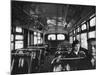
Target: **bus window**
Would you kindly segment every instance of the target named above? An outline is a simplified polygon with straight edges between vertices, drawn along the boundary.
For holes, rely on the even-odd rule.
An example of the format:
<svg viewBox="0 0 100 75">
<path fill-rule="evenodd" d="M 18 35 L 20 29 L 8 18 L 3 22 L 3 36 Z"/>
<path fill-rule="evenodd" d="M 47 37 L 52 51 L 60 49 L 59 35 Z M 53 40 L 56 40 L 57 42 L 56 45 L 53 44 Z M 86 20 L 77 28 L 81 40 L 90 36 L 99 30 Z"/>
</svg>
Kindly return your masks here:
<svg viewBox="0 0 100 75">
<path fill-rule="evenodd" d="M 35 46 L 37 44 L 42 44 L 41 38 L 42 40 L 41 35 L 39 32 L 34 32 L 34 41 L 33 41 Z"/>
<path fill-rule="evenodd" d="M 42 39 L 39 35 L 37 39 L 38 44 L 42 44 Z"/>
<path fill-rule="evenodd" d="M 73 43 L 73 37 L 71 35 L 70 39 L 70 43 Z"/>
<path fill-rule="evenodd" d="M 80 35 L 78 35 L 77 34 L 76 39 L 80 41 Z"/>
<path fill-rule="evenodd" d="M 37 36 L 34 36 L 34 45 L 38 44 L 37 43 L 37 38 L 38 40 Z"/>
<path fill-rule="evenodd" d="M 89 32 L 88 35 L 89 38 L 96 38 L 96 31 L 91 31 L 93 32 Z"/>
<path fill-rule="evenodd" d="M 15 44 L 12 44 L 13 48 L 15 45 L 15 49 L 23 48 L 23 38 L 24 40 L 23 34 L 19 35 L 18 33 L 22 33 L 23 31 L 24 30 L 20 27 L 16 27 L 15 32 L 18 32 L 13 34 L 15 34 L 14 38 L 15 36 L 15 42 L 14 40 Z"/>
<path fill-rule="evenodd" d="M 83 29 L 81 30 L 85 30 L 86 28 L 86 24 L 83 24 L 81 28 Z"/>
<path fill-rule="evenodd" d="M 23 40 L 23 36 L 21 35 L 16 35 L 15 38 L 17 40 Z"/>
<path fill-rule="evenodd" d="M 90 26 L 92 27 L 96 25 L 96 17 L 95 17 L 91 19 L 90 22 Z"/>
<path fill-rule="evenodd" d="M 48 40 L 56 40 L 56 35 L 55 34 L 52 34 L 48 35 Z"/>
<path fill-rule="evenodd" d="M 15 49 L 23 48 L 23 41 L 15 41 Z"/>
<path fill-rule="evenodd" d="M 22 32 L 22 28 L 20 27 L 16 27 L 16 32 L 20 32 L 21 33 Z"/>
<path fill-rule="evenodd" d="M 61 34 L 57 34 L 57 40 L 65 40 L 65 35 Z"/>
<path fill-rule="evenodd" d="M 81 45 L 82 47 L 87 49 L 87 33 L 83 33 L 82 35 L 81 33 Z"/>
</svg>

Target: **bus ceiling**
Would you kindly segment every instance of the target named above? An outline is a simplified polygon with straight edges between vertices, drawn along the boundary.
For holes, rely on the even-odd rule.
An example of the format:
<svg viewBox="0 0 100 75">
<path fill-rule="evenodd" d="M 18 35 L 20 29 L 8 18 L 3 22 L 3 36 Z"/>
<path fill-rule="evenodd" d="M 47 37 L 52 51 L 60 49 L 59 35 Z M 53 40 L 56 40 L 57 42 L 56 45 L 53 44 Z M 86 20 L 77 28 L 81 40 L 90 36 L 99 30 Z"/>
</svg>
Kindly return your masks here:
<svg viewBox="0 0 100 75">
<path fill-rule="evenodd" d="M 95 13 L 95 6 L 78 5 L 76 6 L 77 5 L 67 4 L 62 4 L 48 3 L 44 3 L 32 2 L 16 1 L 12 1 L 12 6 L 11 10 L 12 18 L 11 16 L 12 22 L 12 26 L 19 26 L 23 28 L 35 31 L 45 32 L 49 33 L 51 32 L 52 34 L 52 29 L 54 33 L 59 32 L 60 32 L 60 31 L 68 33 L 71 30 L 76 26 L 81 24 L 84 20 L 89 19 L 89 17 Z"/>
</svg>

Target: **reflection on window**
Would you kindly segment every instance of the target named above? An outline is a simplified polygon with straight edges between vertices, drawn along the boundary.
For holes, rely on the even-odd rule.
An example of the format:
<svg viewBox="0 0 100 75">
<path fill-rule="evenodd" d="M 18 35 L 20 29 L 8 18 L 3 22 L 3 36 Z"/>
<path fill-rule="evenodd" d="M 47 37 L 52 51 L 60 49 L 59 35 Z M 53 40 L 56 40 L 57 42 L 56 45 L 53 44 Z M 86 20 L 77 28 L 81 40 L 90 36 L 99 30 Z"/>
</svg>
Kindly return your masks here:
<svg viewBox="0 0 100 75">
<path fill-rule="evenodd" d="M 19 40 L 23 40 L 23 36 L 21 35 L 17 35 L 16 34 L 15 39 Z"/>
<path fill-rule="evenodd" d="M 82 47 L 87 49 L 87 33 L 83 33 L 82 35 L 81 33 L 81 45 Z"/>
<path fill-rule="evenodd" d="M 92 18 L 90 21 L 90 25 L 91 27 L 96 25 L 96 17 Z"/>
<path fill-rule="evenodd" d="M 16 27 L 16 32 L 22 32 L 22 28 L 20 27 Z"/>
<path fill-rule="evenodd" d="M 57 36 L 57 40 L 65 40 L 65 35 L 61 34 L 58 34 Z"/>
<path fill-rule="evenodd" d="M 91 31 L 93 32 L 89 32 L 88 35 L 89 38 L 96 38 L 96 31 Z"/>
<path fill-rule="evenodd" d="M 73 37 L 71 35 L 70 39 L 70 43 L 73 43 Z"/>
<path fill-rule="evenodd" d="M 83 24 L 82 26 L 82 30 L 85 30 L 86 28 L 86 24 Z"/>
<path fill-rule="evenodd" d="M 56 40 L 56 35 L 52 34 L 48 35 L 48 40 Z"/>
<path fill-rule="evenodd" d="M 76 39 L 80 41 L 80 35 L 78 35 L 77 34 Z"/>
<path fill-rule="evenodd" d="M 23 41 L 15 41 L 15 49 L 23 48 Z"/>
<path fill-rule="evenodd" d="M 38 42 L 36 41 L 38 40 L 37 36 L 34 36 L 34 44 L 35 46 Z"/>
</svg>

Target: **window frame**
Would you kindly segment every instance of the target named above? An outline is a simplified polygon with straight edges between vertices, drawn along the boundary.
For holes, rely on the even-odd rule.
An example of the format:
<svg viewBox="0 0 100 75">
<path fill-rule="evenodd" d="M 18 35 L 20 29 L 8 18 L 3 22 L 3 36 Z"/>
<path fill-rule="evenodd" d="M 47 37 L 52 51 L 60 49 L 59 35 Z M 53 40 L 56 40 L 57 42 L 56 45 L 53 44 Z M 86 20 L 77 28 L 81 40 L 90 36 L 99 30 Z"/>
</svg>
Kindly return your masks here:
<svg viewBox="0 0 100 75">
<path fill-rule="evenodd" d="M 96 18 L 96 16 L 92 16 L 92 17 L 85 21 L 83 22 L 85 23 L 81 24 L 72 30 L 69 35 L 69 39 L 72 35 L 73 37 L 73 42 L 75 37 L 76 37 L 76 39 L 78 34 L 80 37 L 80 41 L 81 43 L 81 34 L 82 34 L 86 33 L 87 35 L 86 34 L 87 37 L 85 38 L 89 39 L 89 33 L 93 31 L 95 31 L 95 37 L 96 39 L 96 19 L 95 21 L 95 26 L 92 26 L 91 28 L 90 24 L 90 20 L 95 17 L 95 20 Z M 83 29 L 82 31 L 82 25 L 86 24 L 84 25 L 86 25 L 86 29 Z M 74 35 L 74 32 L 76 29 L 76 33 Z M 73 35 L 70 34 L 73 33 Z M 79 28 L 79 32 L 78 30 Z M 88 47 L 88 45 L 86 46 Z M 87 48 L 87 49 L 88 49 L 89 48 Z"/>
</svg>

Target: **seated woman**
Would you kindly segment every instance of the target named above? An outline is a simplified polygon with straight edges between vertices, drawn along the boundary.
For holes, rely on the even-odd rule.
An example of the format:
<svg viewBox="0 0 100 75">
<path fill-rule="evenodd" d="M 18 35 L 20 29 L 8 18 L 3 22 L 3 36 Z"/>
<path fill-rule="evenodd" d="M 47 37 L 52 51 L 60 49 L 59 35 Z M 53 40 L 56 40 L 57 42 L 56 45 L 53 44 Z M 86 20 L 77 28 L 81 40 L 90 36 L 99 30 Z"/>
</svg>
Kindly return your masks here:
<svg viewBox="0 0 100 75">
<path fill-rule="evenodd" d="M 75 40 L 72 45 L 73 48 L 71 54 L 70 53 L 71 57 L 85 57 L 87 53 L 85 52 L 88 51 L 80 46 L 80 42 L 77 40 Z"/>
<path fill-rule="evenodd" d="M 90 65 L 90 63 L 88 59 L 87 58 L 89 57 L 88 50 L 85 49 L 80 46 L 80 42 L 77 40 L 75 40 L 72 45 L 73 47 L 72 51 L 70 55 L 70 57 L 74 57 L 75 59 L 75 57 L 80 59 L 73 61 L 72 62 L 71 66 L 74 68 L 76 68 L 72 70 L 84 70 L 89 69 Z M 74 66 L 73 64 L 74 62 Z"/>
</svg>

